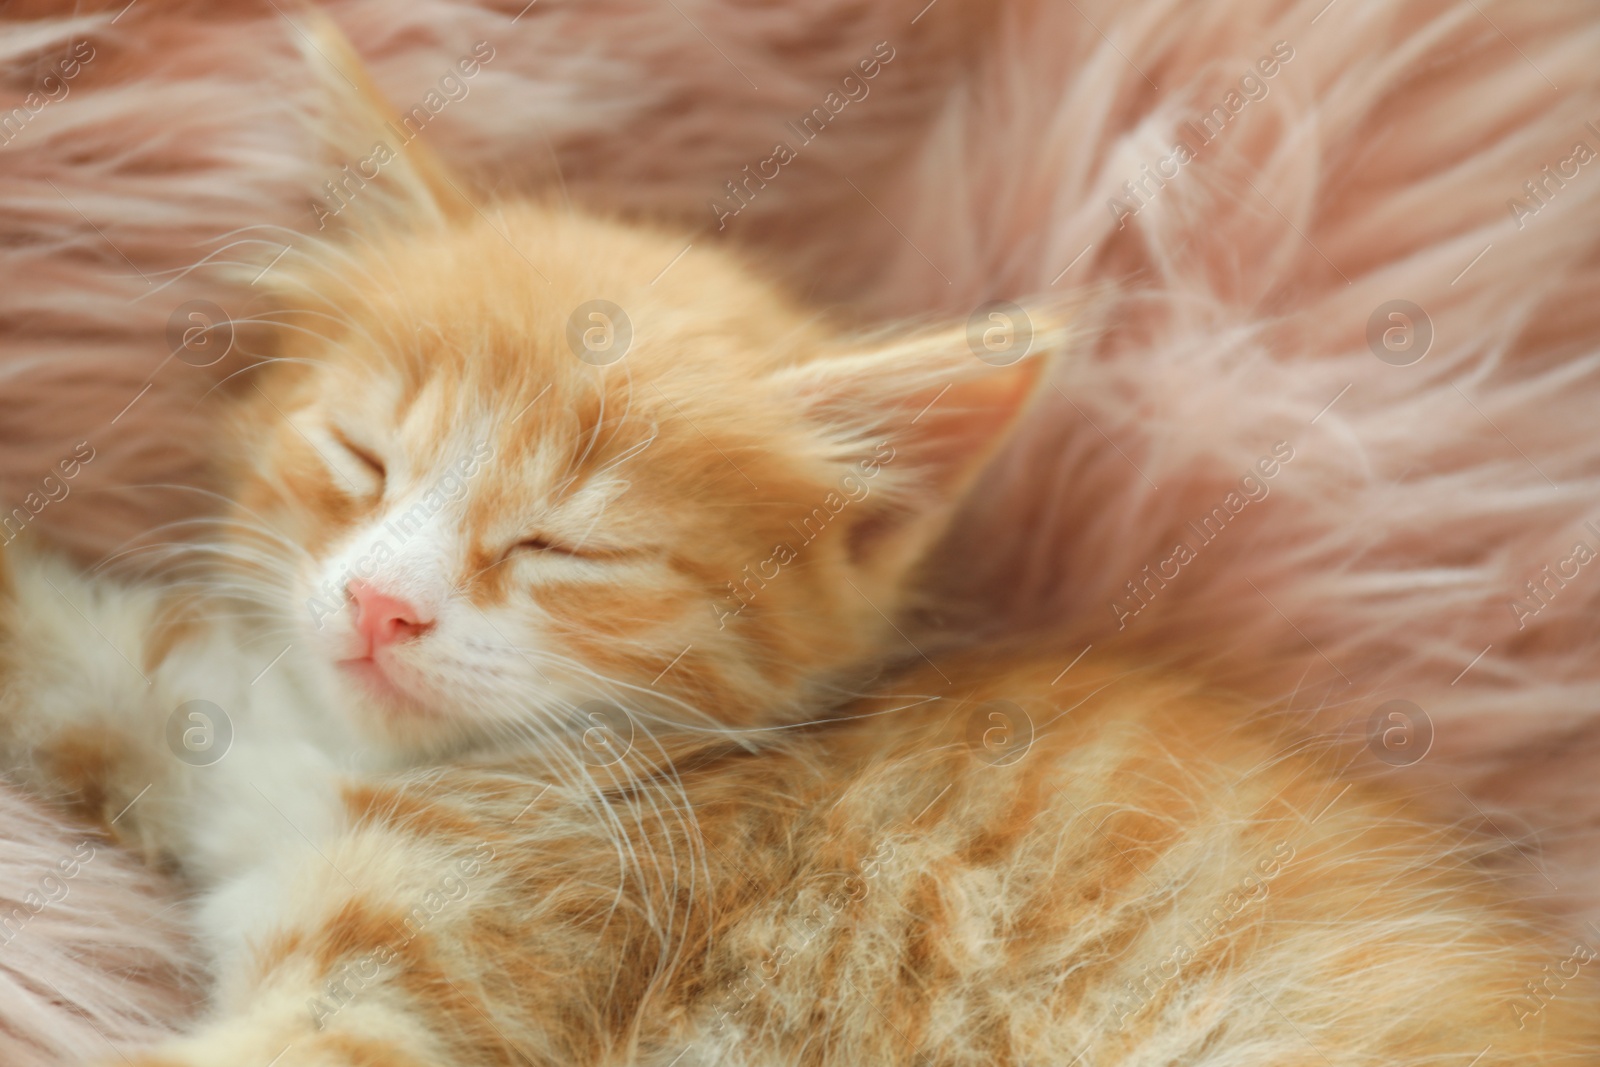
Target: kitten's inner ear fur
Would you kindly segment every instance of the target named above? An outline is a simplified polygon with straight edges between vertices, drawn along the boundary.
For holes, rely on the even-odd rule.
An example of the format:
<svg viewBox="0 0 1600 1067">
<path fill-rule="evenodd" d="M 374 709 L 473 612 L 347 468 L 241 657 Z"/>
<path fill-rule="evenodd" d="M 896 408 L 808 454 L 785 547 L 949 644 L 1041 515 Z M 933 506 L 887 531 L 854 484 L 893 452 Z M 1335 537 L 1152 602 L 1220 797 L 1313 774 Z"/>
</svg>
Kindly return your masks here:
<svg viewBox="0 0 1600 1067">
<path fill-rule="evenodd" d="M 326 147 L 330 176 L 336 190 L 354 174 L 357 182 L 340 192 L 350 196 L 351 211 L 339 212 L 338 223 L 374 232 L 468 220 L 476 211 L 461 182 L 418 134 L 407 139 L 388 104 L 345 35 L 328 16 L 313 8 L 294 15 L 295 41 L 321 89 L 322 106 L 311 118 L 313 132 Z"/>
<path fill-rule="evenodd" d="M 867 495 L 849 506 L 849 552 L 870 597 L 877 593 L 897 602 L 902 583 L 940 537 L 972 484 L 1009 439 L 1011 430 L 1048 381 L 1050 360 L 1076 339 L 1065 312 L 1053 308 L 1036 313 L 1034 344 L 1025 358 L 1008 366 L 994 366 L 978 358 L 969 346 L 966 329 L 954 327 L 857 347 L 778 372 L 778 387 L 794 395 L 837 444 L 839 457 L 849 463 L 871 455 L 882 461 L 884 446 L 894 451 L 867 483 Z"/>
</svg>

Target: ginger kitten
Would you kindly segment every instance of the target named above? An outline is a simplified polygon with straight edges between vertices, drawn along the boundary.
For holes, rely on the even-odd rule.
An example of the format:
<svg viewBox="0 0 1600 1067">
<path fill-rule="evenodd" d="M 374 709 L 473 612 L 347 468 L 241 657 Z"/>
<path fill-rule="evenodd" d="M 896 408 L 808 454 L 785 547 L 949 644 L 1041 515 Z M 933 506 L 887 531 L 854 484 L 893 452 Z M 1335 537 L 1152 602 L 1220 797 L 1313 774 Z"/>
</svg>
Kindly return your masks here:
<svg viewBox="0 0 1600 1067">
<path fill-rule="evenodd" d="M 478 209 L 416 143 L 390 164 L 364 227 L 284 260 L 277 361 L 257 374 L 239 411 L 233 509 L 206 546 L 207 577 L 119 582 L 11 552 L 0 614 L 0 751 L 10 772 L 192 880 L 217 982 L 210 1014 L 187 1036 L 138 1057 L 145 1067 L 820 1064 L 1582 1064 L 1600 1052 L 1592 951 L 1544 932 L 1485 870 L 1484 843 L 1345 768 L 1345 755 L 1190 682 L 1130 665 L 1079 664 L 1048 644 L 956 650 L 911 647 L 896 622 L 917 605 L 916 567 L 1033 391 L 1039 358 L 1000 368 L 976 358 L 959 328 L 870 341 L 841 337 L 725 255 L 697 247 L 667 272 L 688 238 L 513 201 Z M 367 104 L 347 101 L 339 122 L 357 145 L 381 125 Z M 364 81 L 330 27 L 312 30 L 354 83 Z M 1064 348 L 1065 328 L 1041 329 L 1040 352 Z"/>
</svg>

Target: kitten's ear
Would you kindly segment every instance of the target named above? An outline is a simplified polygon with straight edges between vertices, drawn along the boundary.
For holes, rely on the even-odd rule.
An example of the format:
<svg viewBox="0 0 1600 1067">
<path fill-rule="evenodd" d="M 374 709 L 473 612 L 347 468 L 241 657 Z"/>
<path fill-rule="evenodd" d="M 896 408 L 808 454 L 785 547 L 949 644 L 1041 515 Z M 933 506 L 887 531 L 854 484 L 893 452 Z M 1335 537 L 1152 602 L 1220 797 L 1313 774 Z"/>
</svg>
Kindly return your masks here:
<svg viewBox="0 0 1600 1067">
<path fill-rule="evenodd" d="M 778 372 L 779 387 L 799 400 L 851 467 L 837 495 L 851 502 L 838 508 L 848 519 L 849 550 L 865 581 L 888 595 L 933 546 L 978 475 L 1009 438 L 1011 429 L 1046 384 L 1053 359 L 1078 346 L 1089 331 L 1081 308 L 1058 305 L 1027 310 L 1010 303 L 981 308 L 967 324 L 861 345 Z"/>
<path fill-rule="evenodd" d="M 415 130 L 399 121 L 347 38 L 328 16 L 308 6 L 291 17 L 296 43 L 320 89 L 320 106 L 307 118 L 313 133 L 324 146 L 326 178 L 312 193 L 311 212 L 318 229 L 327 229 L 337 223 L 373 231 L 465 219 L 476 211 L 448 167 Z"/>
</svg>

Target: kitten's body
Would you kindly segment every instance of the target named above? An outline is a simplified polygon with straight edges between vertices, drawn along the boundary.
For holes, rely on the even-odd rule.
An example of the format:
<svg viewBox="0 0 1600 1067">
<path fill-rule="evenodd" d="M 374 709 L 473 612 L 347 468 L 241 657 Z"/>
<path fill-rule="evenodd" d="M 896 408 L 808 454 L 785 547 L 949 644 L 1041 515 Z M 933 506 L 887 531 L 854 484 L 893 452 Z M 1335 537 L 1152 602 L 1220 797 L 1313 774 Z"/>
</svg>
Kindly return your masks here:
<svg viewBox="0 0 1600 1067">
<path fill-rule="evenodd" d="M 1083 663 L 1060 678 L 1061 650 L 985 650 L 895 669 L 833 720 L 737 738 L 639 738 L 624 760 L 587 759 L 548 744 L 387 773 L 340 766 L 338 736 L 307 744 L 302 712 L 314 708 L 287 658 L 256 683 L 223 634 L 155 648 L 157 601 L 19 565 L 5 648 L 15 724 L 17 693 L 57 693 L 48 724 L 6 740 L 41 785 L 99 783 L 91 815 L 181 865 L 206 890 L 203 923 L 220 952 L 215 1010 L 198 1034 L 156 1054 L 151 1065 L 297 1065 L 666 1064 L 1401 1063 L 1589 1063 L 1600 1028 L 1592 967 L 1497 894 L 1468 835 L 1430 824 L 1412 799 L 1340 774 L 1341 753 L 1248 718 L 1243 708 L 1177 680 Z M 232 678 L 234 749 L 212 767 L 175 761 L 163 735 L 169 708 Z M 74 649 L 72 677 L 40 678 L 64 647 Z M 107 646 L 108 639 L 142 666 L 149 687 Z"/>
<path fill-rule="evenodd" d="M 415 143 L 384 172 L 409 193 L 408 209 L 347 246 L 323 245 L 273 268 L 289 316 L 275 364 L 251 378 L 234 465 L 236 506 L 207 550 L 222 563 L 129 588 L 14 555 L 0 617 L 0 747 L 10 771 L 193 879 L 219 985 L 210 1019 L 146 1063 L 206 1067 L 552 1064 L 1307 1064 L 1584 1063 L 1600 1048 L 1592 958 L 1541 932 L 1476 861 L 1474 842 L 1417 816 L 1406 798 L 1343 776 L 1337 758 L 1187 684 L 1084 661 L 1063 674 L 1068 651 L 984 649 L 901 665 L 918 564 L 1034 387 L 1037 360 L 987 359 L 960 329 L 870 343 L 838 337 L 725 258 L 665 235 L 515 203 L 479 212 Z M 625 310 L 634 341 L 619 359 L 584 343 L 596 299 Z M 1039 317 L 1034 349 L 1059 350 L 1063 332 Z"/>
</svg>

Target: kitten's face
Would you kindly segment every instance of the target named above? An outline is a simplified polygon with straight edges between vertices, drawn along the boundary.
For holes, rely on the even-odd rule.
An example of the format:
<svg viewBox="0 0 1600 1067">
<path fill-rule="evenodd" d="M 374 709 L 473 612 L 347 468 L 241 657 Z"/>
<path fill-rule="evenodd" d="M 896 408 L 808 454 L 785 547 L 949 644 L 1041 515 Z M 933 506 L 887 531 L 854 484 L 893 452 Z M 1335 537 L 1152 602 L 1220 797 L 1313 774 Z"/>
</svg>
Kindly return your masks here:
<svg viewBox="0 0 1600 1067">
<path fill-rule="evenodd" d="M 286 361 L 265 377 L 248 421 L 250 448 L 240 503 L 296 548 L 284 597 L 304 641 L 332 668 L 359 727 L 406 748 L 436 748 L 505 731 L 564 731 L 593 724 L 591 701 L 608 700 L 682 721 L 748 724 L 803 710 L 808 686 L 878 652 L 911 550 L 903 478 L 915 468 L 916 409 L 938 390 L 912 373 L 901 397 L 866 397 L 884 370 L 848 354 L 732 263 L 695 247 L 660 278 L 682 243 L 531 207 L 378 247 L 304 277 L 338 319 L 304 316 L 285 342 Z M 578 357 L 568 334 L 574 310 L 598 298 L 624 308 L 634 336 L 624 357 L 603 367 Z M 570 334 L 599 329 L 606 323 L 581 316 Z M 851 415 L 865 403 L 881 408 L 882 419 Z M 842 372 L 817 371 L 832 356 Z"/>
</svg>

